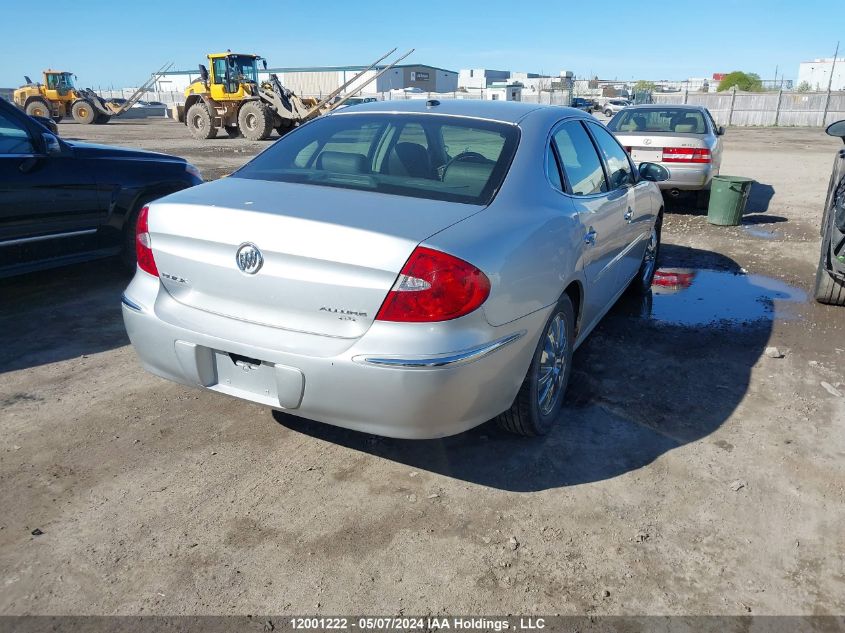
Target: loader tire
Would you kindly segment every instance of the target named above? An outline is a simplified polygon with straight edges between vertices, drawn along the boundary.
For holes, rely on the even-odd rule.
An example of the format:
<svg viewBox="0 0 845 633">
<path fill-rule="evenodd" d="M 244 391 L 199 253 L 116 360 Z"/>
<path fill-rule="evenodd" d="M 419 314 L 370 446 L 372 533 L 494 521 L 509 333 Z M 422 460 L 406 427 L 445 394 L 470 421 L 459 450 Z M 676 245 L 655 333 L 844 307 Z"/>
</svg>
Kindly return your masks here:
<svg viewBox="0 0 845 633">
<path fill-rule="evenodd" d="M 187 126 L 191 135 L 198 140 L 212 139 L 216 137 L 217 129 L 213 124 L 213 119 L 206 105 L 202 101 L 192 105 L 189 109 L 186 116 Z"/>
<path fill-rule="evenodd" d="M 224 128 L 229 138 L 239 138 L 241 135 L 239 127 L 236 125 L 225 125 Z"/>
<path fill-rule="evenodd" d="M 49 104 L 45 99 L 37 98 L 30 101 L 26 106 L 25 111 L 27 115 L 34 116 L 38 116 L 48 118 L 52 116 Z"/>
<path fill-rule="evenodd" d="M 242 106 L 238 115 L 238 121 L 241 131 L 246 138 L 254 141 L 267 139 L 271 135 L 273 128 L 273 114 L 269 107 L 259 101 L 249 101 Z"/>
<path fill-rule="evenodd" d="M 81 124 L 90 124 L 95 122 L 96 115 L 94 107 L 89 100 L 81 99 L 73 103 L 72 110 L 72 114 L 75 121 Z"/>
</svg>

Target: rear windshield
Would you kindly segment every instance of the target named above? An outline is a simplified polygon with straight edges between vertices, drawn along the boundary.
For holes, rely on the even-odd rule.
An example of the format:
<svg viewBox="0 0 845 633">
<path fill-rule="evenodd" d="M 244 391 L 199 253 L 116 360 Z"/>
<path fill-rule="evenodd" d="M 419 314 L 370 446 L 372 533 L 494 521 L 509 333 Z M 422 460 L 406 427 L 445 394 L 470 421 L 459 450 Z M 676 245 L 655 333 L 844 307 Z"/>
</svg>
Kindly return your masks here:
<svg viewBox="0 0 845 633">
<path fill-rule="evenodd" d="M 372 191 L 406 196 L 472 204 L 488 204 L 502 183 L 518 143 L 519 129 L 514 125 L 450 116 L 360 113 L 324 116 L 288 134 L 235 173 L 231 177 L 288 182 Z"/>
<path fill-rule="evenodd" d="M 705 119 L 701 112 L 695 110 L 671 108 L 639 108 L 634 110 L 624 110 L 608 123 L 608 128 L 616 132 L 647 132 L 691 133 L 702 134 L 707 133 Z"/>
</svg>

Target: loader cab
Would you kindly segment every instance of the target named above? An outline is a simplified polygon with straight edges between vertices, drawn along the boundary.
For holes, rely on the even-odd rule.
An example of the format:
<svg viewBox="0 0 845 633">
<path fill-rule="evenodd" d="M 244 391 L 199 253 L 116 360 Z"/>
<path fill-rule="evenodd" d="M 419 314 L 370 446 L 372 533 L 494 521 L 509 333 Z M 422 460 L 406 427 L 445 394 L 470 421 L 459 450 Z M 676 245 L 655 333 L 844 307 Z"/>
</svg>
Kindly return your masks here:
<svg viewBox="0 0 845 633">
<path fill-rule="evenodd" d="M 260 57 L 253 55 L 236 54 L 227 52 L 222 54 L 213 54 L 208 56 L 210 64 L 210 88 L 212 100 L 240 100 L 253 93 L 253 87 L 258 85 L 258 71 L 257 64 Z"/>
<path fill-rule="evenodd" d="M 44 85 L 48 92 L 48 98 L 53 99 L 57 99 L 61 97 L 65 97 L 75 88 L 73 80 L 73 74 L 68 72 L 48 70 L 43 72 L 44 80 Z M 55 92 L 55 98 L 51 93 Z"/>
</svg>

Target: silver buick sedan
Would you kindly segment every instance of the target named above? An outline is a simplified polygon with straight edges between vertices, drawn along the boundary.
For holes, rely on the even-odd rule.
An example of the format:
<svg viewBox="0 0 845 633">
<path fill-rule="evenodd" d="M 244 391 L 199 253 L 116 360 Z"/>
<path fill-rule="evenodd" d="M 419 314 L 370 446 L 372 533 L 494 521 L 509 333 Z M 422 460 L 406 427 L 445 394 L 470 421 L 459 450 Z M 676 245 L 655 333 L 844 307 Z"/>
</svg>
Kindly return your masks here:
<svg viewBox="0 0 845 633">
<path fill-rule="evenodd" d="M 187 385 L 203 387 L 330 424 L 401 439 L 451 436 L 497 416 L 503 427 L 526 436 L 547 433 L 560 412 L 575 350 L 626 288 L 647 293 L 654 275 L 660 240 L 662 198 L 655 182 L 670 177 L 664 168 L 646 163 L 636 168 L 619 142 L 592 117 L 576 109 L 501 102 L 411 100 L 356 105 L 317 119 L 292 131 L 229 177 L 163 198 L 141 211 L 137 228 L 138 270 L 121 301 L 126 328 L 143 366 L 154 374 Z"/>
</svg>

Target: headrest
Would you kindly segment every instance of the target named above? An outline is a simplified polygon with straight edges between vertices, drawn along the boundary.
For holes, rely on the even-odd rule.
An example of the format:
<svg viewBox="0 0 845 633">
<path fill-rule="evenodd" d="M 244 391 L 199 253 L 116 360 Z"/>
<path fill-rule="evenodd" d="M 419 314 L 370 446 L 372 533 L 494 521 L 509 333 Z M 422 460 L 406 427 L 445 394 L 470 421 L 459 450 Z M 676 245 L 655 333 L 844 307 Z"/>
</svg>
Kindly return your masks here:
<svg viewBox="0 0 845 633">
<path fill-rule="evenodd" d="M 324 151 L 319 156 L 317 162 L 316 167 L 323 170 L 346 174 L 357 174 L 368 173 L 367 162 L 367 158 L 364 154 L 332 151 Z"/>
<path fill-rule="evenodd" d="M 448 167 L 443 178 L 443 183 L 452 188 L 465 188 L 467 193 L 474 195 L 479 195 L 486 185 L 489 180 L 495 164 L 491 162 L 487 163 L 476 163 L 464 161 L 457 161 Z"/>
</svg>

